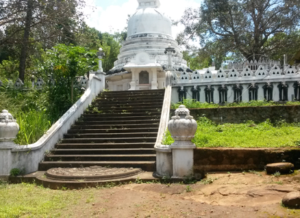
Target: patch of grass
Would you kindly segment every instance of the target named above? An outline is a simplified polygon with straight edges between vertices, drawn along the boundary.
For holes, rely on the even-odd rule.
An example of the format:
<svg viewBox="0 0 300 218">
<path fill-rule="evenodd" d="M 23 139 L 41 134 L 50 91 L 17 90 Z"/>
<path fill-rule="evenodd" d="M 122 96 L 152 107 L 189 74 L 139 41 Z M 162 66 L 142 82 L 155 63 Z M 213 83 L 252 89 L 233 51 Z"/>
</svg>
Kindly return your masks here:
<svg viewBox="0 0 300 218">
<path fill-rule="evenodd" d="M 198 121 L 198 128 L 195 137 L 192 141 L 195 143 L 198 148 L 213 147 L 225 147 L 248 148 L 265 148 L 296 147 L 299 145 L 300 137 L 300 123 L 289 124 L 282 121 L 273 124 L 268 120 L 259 124 L 256 124 L 252 121 L 247 121 L 246 123 L 238 124 L 233 124 L 229 123 L 218 125 L 214 123 L 206 117 L 200 117 Z M 174 142 L 169 131 L 167 131 L 164 138 L 162 142 L 165 145 L 170 145 Z"/>
<path fill-rule="evenodd" d="M 22 183 L 24 184 L 8 185 L 5 186 L 1 185 L 4 188 L 0 188 L 0 217 L 56 217 L 55 211 L 62 209 L 71 204 L 75 204 L 79 196 L 76 196 L 76 193 L 71 191 L 51 190 L 32 184 L 26 184 Z"/>
<path fill-rule="evenodd" d="M 279 106 L 286 105 L 284 106 L 295 105 L 300 105 L 300 102 L 286 102 L 283 104 L 279 104 L 275 102 L 271 101 L 255 101 L 236 103 L 226 103 L 223 105 L 216 104 L 212 103 L 204 103 L 196 101 L 192 99 L 184 99 L 183 102 L 175 103 L 177 104 L 172 104 L 171 108 L 173 109 L 177 109 L 180 105 L 184 105 L 188 108 L 211 108 L 230 107 L 250 107 L 269 106 Z"/>
<path fill-rule="evenodd" d="M 15 141 L 18 144 L 23 145 L 27 145 L 35 142 L 39 140 L 41 136 L 43 136 L 46 131 L 51 127 L 51 123 L 48 119 L 48 117 L 45 112 L 41 111 L 31 110 L 27 112 L 19 112 L 17 115 L 17 123 L 19 124 L 20 128 L 19 132 Z"/>
<path fill-rule="evenodd" d="M 216 178 L 212 179 L 214 178 L 207 178 L 202 180 L 199 182 L 206 185 L 211 184 L 216 180 L 218 179 Z"/>
<path fill-rule="evenodd" d="M 280 172 L 277 172 L 272 175 L 275 177 L 280 177 L 281 176 Z"/>
<path fill-rule="evenodd" d="M 250 170 L 249 169 L 249 173 L 254 174 L 258 176 L 262 176 L 262 174 L 256 171 Z"/>
</svg>

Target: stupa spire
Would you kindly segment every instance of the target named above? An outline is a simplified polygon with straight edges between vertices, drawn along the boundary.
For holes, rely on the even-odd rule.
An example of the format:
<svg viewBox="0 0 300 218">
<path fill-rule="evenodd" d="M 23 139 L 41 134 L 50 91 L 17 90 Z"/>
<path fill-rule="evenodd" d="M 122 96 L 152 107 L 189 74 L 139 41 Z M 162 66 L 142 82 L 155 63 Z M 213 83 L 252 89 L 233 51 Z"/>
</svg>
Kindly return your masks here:
<svg viewBox="0 0 300 218">
<path fill-rule="evenodd" d="M 139 6 L 138 8 L 156 8 L 160 7 L 160 0 L 138 0 Z"/>
</svg>

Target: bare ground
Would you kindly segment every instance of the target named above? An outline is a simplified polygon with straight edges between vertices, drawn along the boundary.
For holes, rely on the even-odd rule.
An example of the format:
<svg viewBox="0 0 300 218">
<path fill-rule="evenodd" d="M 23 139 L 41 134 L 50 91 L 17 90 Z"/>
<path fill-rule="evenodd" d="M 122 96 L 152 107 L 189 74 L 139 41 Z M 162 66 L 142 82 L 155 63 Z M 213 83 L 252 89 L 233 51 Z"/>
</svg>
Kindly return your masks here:
<svg viewBox="0 0 300 218">
<path fill-rule="evenodd" d="M 300 190 L 300 173 L 296 173 L 292 175 L 275 177 L 267 175 L 263 172 L 248 172 L 246 173 L 223 173 L 209 174 L 207 180 L 193 184 L 161 184 L 157 183 L 143 184 L 130 184 L 109 188 L 91 189 L 89 192 L 90 196 L 86 196 L 80 200 L 78 204 L 66 208 L 60 213 L 61 217 L 101 217 L 105 218 L 136 217 L 146 218 L 155 217 L 172 217 L 176 218 L 185 217 L 213 217 L 230 218 L 235 217 L 239 218 L 258 217 L 300 217 L 300 210 L 291 210 L 286 208 L 281 205 L 281 199 L 287 193 L 296 190 Z"/>
</svg>

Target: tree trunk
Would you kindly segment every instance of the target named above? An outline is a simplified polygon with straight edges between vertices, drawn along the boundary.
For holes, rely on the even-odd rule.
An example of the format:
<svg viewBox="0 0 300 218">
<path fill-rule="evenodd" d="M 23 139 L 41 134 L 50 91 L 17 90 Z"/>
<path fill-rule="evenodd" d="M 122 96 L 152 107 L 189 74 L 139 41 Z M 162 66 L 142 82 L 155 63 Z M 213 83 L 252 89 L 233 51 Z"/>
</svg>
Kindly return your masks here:
<svg viewBox="0 0 300 218">
<path fill-rule="evenodd" d="M 30 31 L 32 20 L 33 2 L 35 0 L 28 0 L 27 7 L 27 12 L 25 24 L 24 34 L 22 44 L 20 59 L 19 72 L 19 77 L 24 83 L 25 75 L 26 64 L 28 45 L 29 41 Z"/>
</svg>

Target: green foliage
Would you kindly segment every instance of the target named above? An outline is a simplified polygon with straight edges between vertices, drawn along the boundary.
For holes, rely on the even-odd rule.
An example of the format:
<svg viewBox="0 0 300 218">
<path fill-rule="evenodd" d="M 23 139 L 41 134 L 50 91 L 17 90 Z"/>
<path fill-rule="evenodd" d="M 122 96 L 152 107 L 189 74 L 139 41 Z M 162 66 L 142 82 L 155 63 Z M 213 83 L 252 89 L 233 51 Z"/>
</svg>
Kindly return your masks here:
<svg viewBox="0 0 300 218">
<path fill-rule="evenodd" d="M 270 147 L 274 148 L 287 147 L 296 147 L 297 143 L 300 139 L 300 123 L 289 124 L 284 122 L 279 122 L 276 124 L 271 124 L 268 120 L 257 125 L 250 121 L 240 124 L 233 124 L 227 123 L 222 125 L 218 125 L 214 123 L 206 117 L 201 117 L 197 122 L 198 124 L 198 128 L 194 139 L 192 140 L 198 148 L 205 147 L 226 147 L 249 148 L 261 148 Z M 171 145 L 174 141 L 168 131 L 162 143 L 166 145 Z"/>
<path fill-rule="evenodd" d="M 105 72 L 107 72 L 114 67 L 114 62 L 115 62 L 120 51 L 121 46 L 121 42 L 125 40 L 127 36 L 126 32 L 119 32 L 112 34 L 106 33 L 102 33 L 95 29 L 96 28 L 91 28 L 85 25 L 82 29 L 82 34 L 78 35 L 77 38 L 79 45 L 86 47 L 90 49 L 98 50 L 101 47 L 105 53 L 105 57 L 103 59 L 103 68 Z"/>
<path fill-rule="evenodd" d="M 10 79 L 14 81 L 18 78 L 18 73 L 19 61 L 15 60 L 11 58 L 7 59 L 9 60 L 3 60 L 1 64 L 0 65 L 0 78 Z"/>
<path fill-rule="evenodd" d="M 204 0 L 199 9 L 188 9 L 180 21 L 185 27 L 183 35 L 185 39 L 200 39 L 202 47 L 199 52 L 203 54 L 207 53 L 207 55 L 214 59 L 217 63 L 231 53 L 237 52 L 242 55 L 244 60 L 257 60 L 263 56 L 274 56 L 282 54 L 281 52 L 286 51 L 290 54 L 299 46 L 294 37 L 276 37 L 277 34 L 293 35 L 293 32 L 299 30 L 299 14 L 300 6 L 299 1 L 273 0 L 264 0 L 260 1 L 254 0 L 241 0 L 237 1 L 227 0 Z M 276 39 L 269 41 L 274 36 Z M 219 45 L 213 49 L 214 45 Z"/>
<path fill-rule="evenodd" d="M 183 54 L 183 59 L 186 60 L 190 69 L 195 70 L 204 68 L 208 68 L 212 64 L 212 60 L 210 56 L 205 56 L 205 58 L 200 58 L 202 57 L 198 55 L 200 54 L 194 53 L 190 53 L 186 51 L 184 51 Z"/>
<path fill-rule="evenodd" d="M 20 169 L 16 168 L 12 169 L 10 172 L 10 176 L 11 176 L 15 177 L 20 175 L 22 172 Z"/>
<path fill-rule="evenodd" d="M 272 60 L 276 60 L 280 61 L 283 60 L 283 56 L 286 55 L 287 60 L 290 65 L 294 65 L 297 60 L 297 56 L 296 58 L 297 52 L 299 55 L 300 47 L 300 31 L 298 30 L 299 31 L 294 31 L 289 34 L 287 34 L 283 32 L 275 34 L 275 35 L 266 42 L 264 46 L 267 47 L 271 47 L 274 45 L 281 45 L 280 49 L 275 50 L 270 53 L 270 57 Z"/>
<path fill-rule="evenodd" d="M 279 106 L 283 105 L 288 106 L 296 105 L 300 105 L 300 102 L 297 101 L 293 102 L 292 101 L 284 103 L 285 104 L 279 104 L 275 102 L 271 101 L 252 101 L 248 102 L 232 103 L 225 103 L 225 105 L 221 105 L 212 103 L 208 103 L 206 102 L 204 103 L 196 101 L 192 99 L 184 99 L 183 102 L 175 103 L 177 104 L 172 104 L 171 109 L 177 109 L 180 105 L 184 105 L 188 108 L 192 109 L 193 108 L 211 108 L 230 107 L 252 107 L 271 106 Z"/>
<path fill-rule="evenodd" d="M 172 137 L 170 132 L 168 131 L 166 131 L 165 135 L 162 142 L 163 145 L 171 145 L 174 141 Z"/>
<path fill-rule="evenodd" d="M 46 131 L 51 127 L 51 123 L 48 119 L 48 118 L 47 114 L 43 111 L 29 110 L 31 111 L 25 112 L 19 112 L 17 115 L 17 122 L 20 126 L 20 130 L 17 136 L 16 143 L 22 145 L 27 145 L 35 142 L 39 140 L 41 136 L 43 136 Z"/>
<path fill-rule="evenodd" d="M 56 77 L 60 78 L 64 77 L 65 78 L 73 78 L 77 76 L 83 75 L 91 70 L 97 69 L 97 54 L 96 56 L 97 51 L 95 50 L 88 51 L 84 47 L 76 46 L 71 45 L 69 46 L 62 44 L 57 44 L 53 49 L 47 50 L 46 55 L 46 61 L 47 67 L 53 69 L 53 73 Z"/>
<path fill-rule="evenodd" d="M 31 91 L 23 92 L 14 90 L 6 89 L 0 91 L 0 110 L 7 109 L 13 115 L 20 127 L 20 130 L 15 141 L 17 144 L 24 145 L 30 144 L 35 142 L 48 130 L 52 123 L 54 123 L 61 114 L 55 115 L 51 110 L 48 100 L 47 92 L 45 90 L 39 91 Z"/>
</svg>

